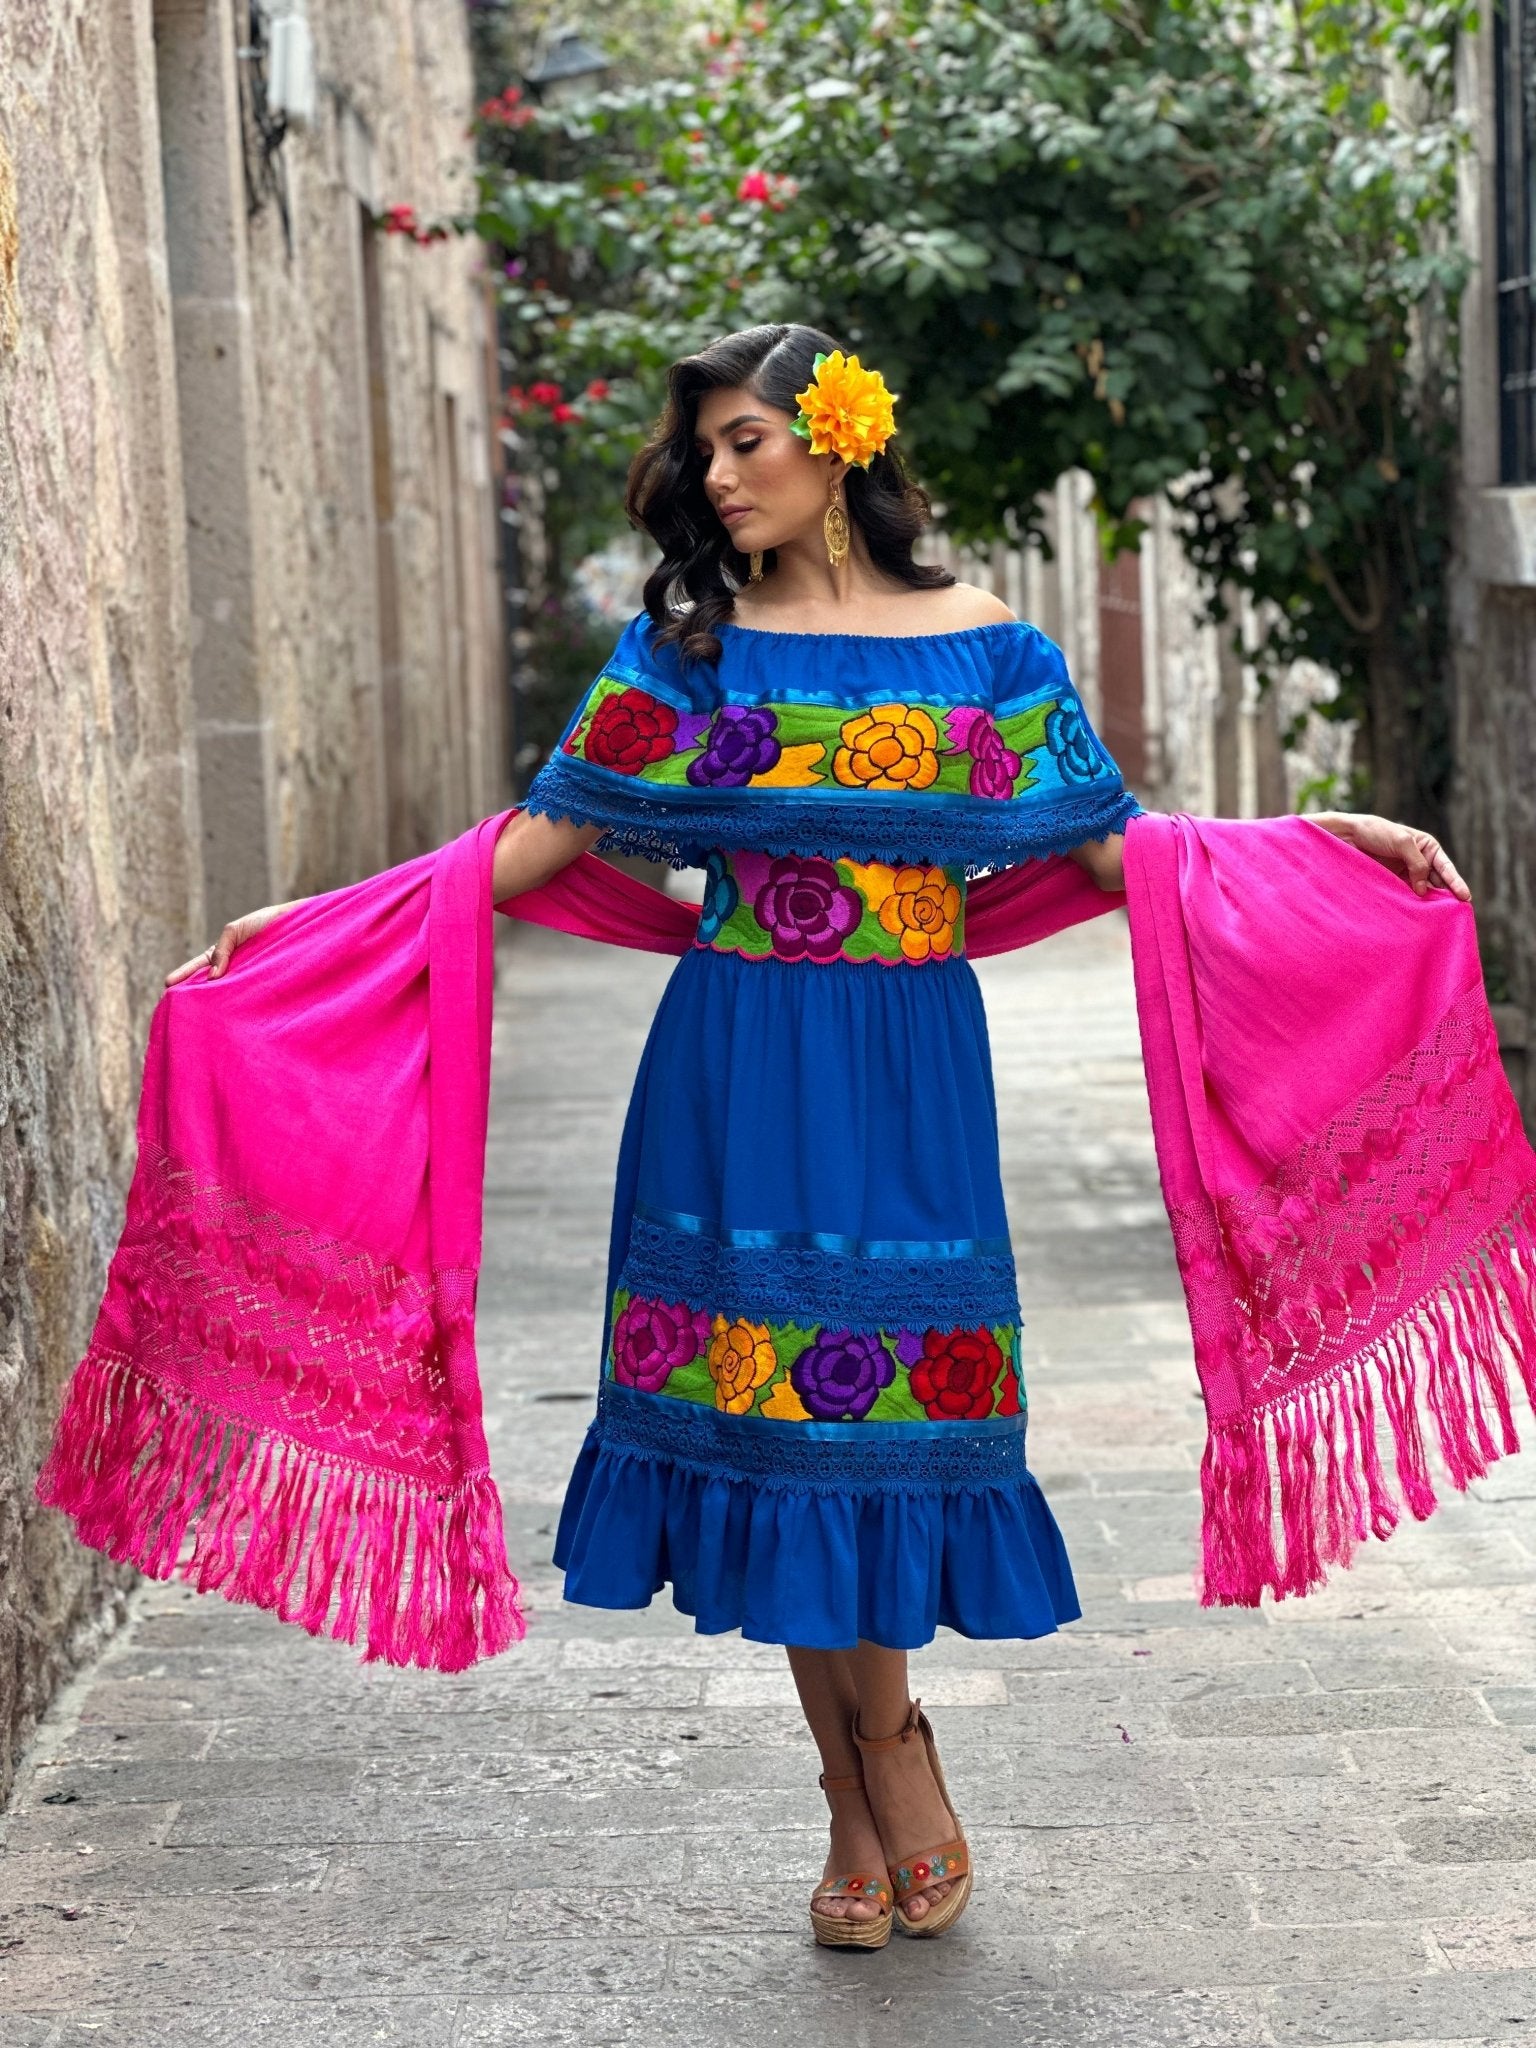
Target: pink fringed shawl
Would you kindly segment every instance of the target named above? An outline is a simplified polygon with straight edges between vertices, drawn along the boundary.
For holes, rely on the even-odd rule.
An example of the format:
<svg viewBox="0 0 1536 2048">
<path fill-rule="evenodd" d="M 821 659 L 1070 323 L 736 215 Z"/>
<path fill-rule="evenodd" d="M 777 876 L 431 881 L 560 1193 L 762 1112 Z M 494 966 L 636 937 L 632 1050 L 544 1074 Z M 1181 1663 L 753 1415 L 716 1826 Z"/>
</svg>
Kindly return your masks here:
<svg viewBox="0 0 1536 2048">
<path fill-rule="evenodd" d="M 487 1459 L 473 1344 L 492 1019 L 491 857 L 503 813 L 438 852 L 289 911 L 241 949 L 220 982 L 198 975 L 166 993 L 152 1019 L 127 1216 L 90 1346 L 71 1383 L 39 1496 L 73 1514 L 84 1540 L 157 1576 L 179 1575 L 399 1662 L 456 1670 L 515 1641 L 524 1630 Z M 1443 897 L 1422 902 L 1380 868 L 1304 821 L 1233 825 L 1144 816 L 1127 831 L 1127 874 L 1137 993 L 1157 1147 L 1208 1408 L 1204 1599 L 1225 1603 L 1309 1588 L 1366 1533 L 1387 1534 L 1397 1510 L 1377 1449 L 1377 1403 L 1387 1415 L 1403 1495 L 1417 1516 L 1435 1504 L 1418 1417 L 1422 1396 L 1452 1481 L 1459 1487 L 1515 1442 L 1504 1367 L 1536 1363 L 1529 1208 L 1536 1167 L 1499 1068 L 1468 911 Z M 698 913 L 584 855 L 552 883 L 498 907 L 523 919 L 614 943 L 681 955 Z M 1115 906 L 1071 861 L 1052 857 L 974 884 L 966 913 L 973 957 L 1021 946 Z"/>
</svg>

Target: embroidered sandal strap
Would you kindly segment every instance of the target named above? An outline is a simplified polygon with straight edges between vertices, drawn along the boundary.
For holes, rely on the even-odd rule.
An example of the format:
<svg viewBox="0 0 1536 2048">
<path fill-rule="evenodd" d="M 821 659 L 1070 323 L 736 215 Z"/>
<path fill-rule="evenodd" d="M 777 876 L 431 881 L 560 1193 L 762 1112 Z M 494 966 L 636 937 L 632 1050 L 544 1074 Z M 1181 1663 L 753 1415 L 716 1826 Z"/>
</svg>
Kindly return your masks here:
<svg viewBox="0 0 1536 2048">
<path fill-rule="evenodd" d="M 892 1909 L 892 1892 L 890 1883 L 883 1877 L 857 1873 L 838 1876 L 822 1881 L 812 1895 L 812 1906 L 819 1899 L 826 1896 L 853 1897 L 866 1899 L 876 1904 L 881 1915 Z"/>
<path fill-rule="evenodd" d="M 958 1879 L 969 1870 L 968 1846 L 963 1839 L 958 1839 L 889 1867 L 889 1875 L 895 1888 L 895 1901 L 898 1907 L 915 1894 L 936 1883 Z"/>
</svg>

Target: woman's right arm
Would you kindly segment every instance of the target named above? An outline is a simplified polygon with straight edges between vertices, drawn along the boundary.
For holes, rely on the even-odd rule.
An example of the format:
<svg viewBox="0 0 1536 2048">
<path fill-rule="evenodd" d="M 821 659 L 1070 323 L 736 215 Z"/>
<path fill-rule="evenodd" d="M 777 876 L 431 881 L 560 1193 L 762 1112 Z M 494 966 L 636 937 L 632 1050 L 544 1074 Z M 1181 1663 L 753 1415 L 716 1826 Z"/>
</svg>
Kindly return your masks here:
<svg viewBox="0 0 1536 2048">
<path fill-rule="evenodd" d="M 570 821 L 521 811 L 508 820 L 497 840 L 492 869 L 492 901 L 497 903 L 544 884 L 594 845 L 605 830 L 600 826 L 579 826 Z"/>
<path fill-rule="evenodd" d="M 493 859 L 492 900 L 497 903 L 545 883 L 595 844 L 605 828 L 581 825 L 520 811 L 508 820 L 497 840 Z M 237 947 L 255 934 L 280 913 L 310 899 L 301 898 L 280 904 L 264 906 L 226 924 L 214 945 L 166 973 L 165 986 L 173 986 L 205 966 L 210 980 L 223 975 Z"/>
</svg>

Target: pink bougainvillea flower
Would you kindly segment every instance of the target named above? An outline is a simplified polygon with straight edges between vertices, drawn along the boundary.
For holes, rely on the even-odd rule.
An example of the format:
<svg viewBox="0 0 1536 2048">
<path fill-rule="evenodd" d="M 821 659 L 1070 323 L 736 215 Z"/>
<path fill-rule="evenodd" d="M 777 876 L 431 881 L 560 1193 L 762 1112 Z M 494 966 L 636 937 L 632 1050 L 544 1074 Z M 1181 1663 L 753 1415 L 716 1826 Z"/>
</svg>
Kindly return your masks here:
<svg viewBox="0 0 1536 2048">
<path fill-rule="evenodd" d="M 562 400 L 562 389 L 558 383 L 540 380 L 534 383 L 528 388 L 528 397 L 532 403 L 548 406 L 554 406 Z"/>
<path fill-rule="evenodd" d="M 551 420 L 558 425 L 565 425 L 577 420 L 580 416 L 575 407 L 568 403 L 562 402 L 554 405 L 551 411 Z"/>
<path fill-rule="evenodd" d="M 739 182 L 736 195 L 738 199 L 761 203 L 768 202 L 772 197 L 772 190 L 767 175 L 758 169 L 745 174 Z"/>
<path fill-rule="evenodd" d="M 600 401 L 606 399 L 610 393 L 610 387 L 607 380 L 600 378 L 594 378 L 587 385 L 585 395 L 592 399 Z"/>
</svg>

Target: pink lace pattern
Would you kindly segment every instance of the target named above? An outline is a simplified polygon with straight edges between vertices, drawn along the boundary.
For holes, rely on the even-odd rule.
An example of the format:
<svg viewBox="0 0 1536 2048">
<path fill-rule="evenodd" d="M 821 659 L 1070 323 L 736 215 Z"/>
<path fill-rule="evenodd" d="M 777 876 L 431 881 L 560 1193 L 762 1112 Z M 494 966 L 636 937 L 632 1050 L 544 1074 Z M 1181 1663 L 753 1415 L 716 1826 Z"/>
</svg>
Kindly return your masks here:
<svg viewBox="0 0 1536 2048">
<path fill-rule="evenodd" d="M 1255 1604 L 1263 1592 L 1305 1593 L 1367 1536 L 1389 1534 L 1404 1504 L 1421 1520 L 1437 1503 L 1420 1417 L 1429 1421 L 1447 1475 L 1458 1490 L 1518 1445 L 1507 1381 L 1513 1366 L 1536 1405 L 1536 1170 L 1504 1073 L 1481 987 L 1448 1011 L 1433 1034 L 1250 1193 L 1184 1205 L 1170 1215 L 1211 1424 L 1204 1464 L 1204 1598 L 1208 1604 Z M 1382 1438 L 1391 1439 L 1396 1485 L 1381 1459 Z"/>
<path fill-rule="evenodd" d="M 522 1636 L 517 1583 L 506 1563 L 499 1498 L 489 1475 L 477 1402 L 462 1423 L 464 1388 L 474 1389 L 474 1273 L 454 1268 L 416 1275 L 210 1183 L 150 1145 L 143 1145 L 90 1349 L 74 1378 L 38 1494 L 75 1517 L 82 1539 L 161 1578 L 175 1575 L 365 1647 L 365 1656 L 456 1671 Z"/>
</svg>

